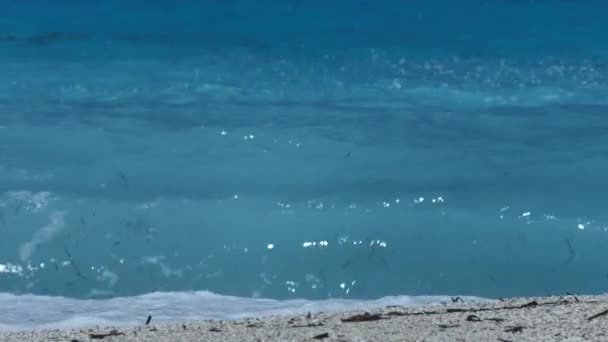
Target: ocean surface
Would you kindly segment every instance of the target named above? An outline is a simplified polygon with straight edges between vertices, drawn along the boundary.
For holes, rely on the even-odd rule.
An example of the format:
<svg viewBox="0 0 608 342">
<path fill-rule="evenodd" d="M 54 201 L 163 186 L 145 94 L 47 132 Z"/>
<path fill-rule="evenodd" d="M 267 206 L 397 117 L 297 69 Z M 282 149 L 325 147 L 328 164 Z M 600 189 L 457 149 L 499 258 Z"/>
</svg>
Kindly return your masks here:
<svg viewBox="0 0 608 342">
<path fill-rule="evenodd" d="M 292 1 L 266 0 L 183 1 L 140 0 L 78 1 L 0 0 L 0 308 L 0 330 L 139 322 L 152 312 L 159 319 L 215 319 L 267 314 L 368 307 L 396 303 L 411 305 L 446 302 L 450 296 L 471 296 L 470 300 L 515 296 L 605 293 L 608 289 L 608 19 L 608 2 L 555 0 L 417 1 Z"/>
</svg>

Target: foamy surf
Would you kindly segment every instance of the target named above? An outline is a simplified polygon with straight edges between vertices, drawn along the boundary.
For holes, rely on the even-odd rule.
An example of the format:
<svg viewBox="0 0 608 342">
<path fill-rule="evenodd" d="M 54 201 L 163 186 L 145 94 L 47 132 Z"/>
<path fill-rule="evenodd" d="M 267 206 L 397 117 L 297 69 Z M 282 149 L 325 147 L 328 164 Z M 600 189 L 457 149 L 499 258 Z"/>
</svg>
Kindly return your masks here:
<svg viewBox="0 0 608 342">
<path fill-rule="evenodd" d="M 240 319 L 250 317 L 259 317 L 306 314 L 310 313 L 376 309 L 394 305 L 405 306 L 442 305 L 451 302 L 451 296 L 389 296 L 373 300 L 329 299 L 323 300 L 307 300 L 303 299 L 281 300 L 225 296 L 206 291 L 194 292 L 157 292 L 131 297 L 120 297 L 108 299 L 78 299 L 59 297 L 0 293 L 0 331 L 11 331 L 57 329 L 71 329 L 104 326 L 124 327 L 143 324 L 149 314 L 156 323 L 165 322 Z M 477 297 L 460 297 L 467 303 L 482 303 L 490 300 Z"/>
</svg>

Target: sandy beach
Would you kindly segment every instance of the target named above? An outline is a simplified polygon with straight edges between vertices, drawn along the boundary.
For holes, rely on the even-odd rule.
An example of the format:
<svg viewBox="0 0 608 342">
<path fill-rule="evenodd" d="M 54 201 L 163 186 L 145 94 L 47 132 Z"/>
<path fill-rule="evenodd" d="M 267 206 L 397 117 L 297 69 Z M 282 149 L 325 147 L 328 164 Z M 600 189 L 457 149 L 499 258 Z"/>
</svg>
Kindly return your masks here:
<svg viewBox="0 0 608 342">
<path fill-rule="evenodd" d="M 484 304 L 466 304 L 455 298 L 454 304 L 424 307 L 387 307 L 381 310 L 366 312 L 343 312 L 328 314 L 323 313 L 294 316 L 255 318 L 233 321 L 218 321 L 184 322 L 169 324 L 154 324 L 154 318 L 145 326 L 145 317 L 141 326 L 125 328 L 99 327 L 88 329 L 31 331 L 4 333 L 0 336 L 0 341 L 147 341 L 501 341 L 608 341 L 608 296 L 580 296 L 569 295 L 561 297 L 508 299 Z"/>
</svg>

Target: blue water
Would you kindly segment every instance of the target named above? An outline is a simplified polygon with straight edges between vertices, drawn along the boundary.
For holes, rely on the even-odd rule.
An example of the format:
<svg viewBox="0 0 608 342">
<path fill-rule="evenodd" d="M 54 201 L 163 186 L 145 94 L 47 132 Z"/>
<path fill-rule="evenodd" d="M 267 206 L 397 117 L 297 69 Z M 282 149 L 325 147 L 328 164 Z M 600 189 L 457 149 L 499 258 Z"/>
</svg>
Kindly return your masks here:
<svg viewBox="0 0 608 342">
<path fill-rule="evenodd" d="M 398 295 L 402 302 L 440 302 L 451 294 L 488 298 L 576 293 L 604 293 L 608 288 L 608 215 L 605 194 L 608 186 L 608 39 L 607 3 L 603 1 L 286 1 L 2 1 L 0 15 L 0 288 L 5 307 L 21 294 L 43 306 L 83 299 L 101 300 L 113 312 L 112 301 L 164 293 L 167 305 L 186 295 L 239 296 L 245 313 L 256 312 L 254 303 L 290 299 L 307 299 L 322 306 L 326 299 L 368 300 Z M 18 324 L 32 307 L 0 318 L 1 326 L 42 326 L 46 320 Z M 211 318 L 233 317 L 226 311 Z"/>
</svg>

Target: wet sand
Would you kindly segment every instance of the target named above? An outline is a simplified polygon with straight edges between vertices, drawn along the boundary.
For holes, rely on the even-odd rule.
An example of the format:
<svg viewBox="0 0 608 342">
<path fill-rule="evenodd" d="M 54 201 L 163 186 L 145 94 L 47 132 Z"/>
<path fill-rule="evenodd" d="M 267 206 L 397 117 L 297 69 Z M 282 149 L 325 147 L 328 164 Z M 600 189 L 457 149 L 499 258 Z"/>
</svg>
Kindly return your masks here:
<svg viewBox="0 0 608 342">
<path fill-rule="evenodd" d="M 479 304 L 458 303 L 425 307 L 391 307 L 369 312 L 343 312 L 327 314 L 322 313 L 294 316 L 256 318 L 233 321 L 217 321 L 185 322 L 155 325 L 153 318 L 149 325 L 126 328 L 102 328 L 67 330 L 27 331 L 1 334 L 0 341 L 66 341 L 70 342 L 97 341 L 318 341 L 518 341 L 608 341 L 608 296 L 578 296 L 569 295 L 561 297 L 537 298 L 522 298 Z"/>
</svg>

